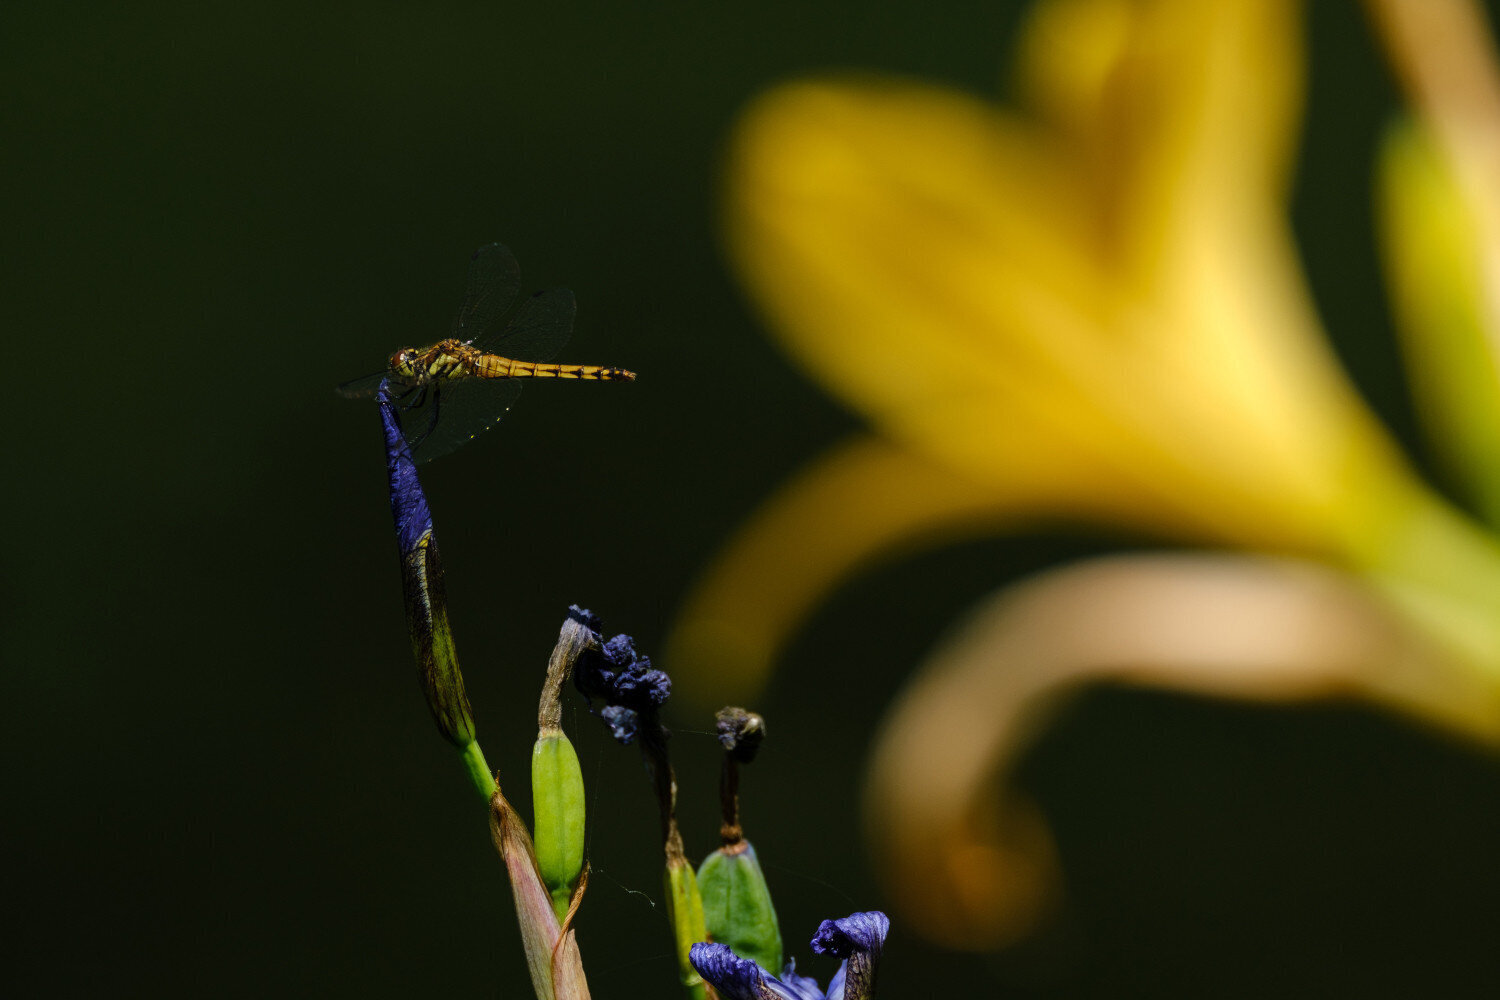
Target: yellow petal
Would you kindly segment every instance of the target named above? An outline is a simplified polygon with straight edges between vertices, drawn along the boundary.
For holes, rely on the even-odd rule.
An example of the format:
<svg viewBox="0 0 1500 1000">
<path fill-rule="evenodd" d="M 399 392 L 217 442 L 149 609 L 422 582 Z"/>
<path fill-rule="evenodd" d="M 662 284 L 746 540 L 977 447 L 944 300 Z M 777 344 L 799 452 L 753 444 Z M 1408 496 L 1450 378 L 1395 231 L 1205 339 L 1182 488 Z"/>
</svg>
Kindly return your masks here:
<svg viewBox="0 0 1500 1000">
<path fill-rule="evenodd" d="M 1218 696 L 1274 700 L 1360 695 L 1487 741 L 1500 741 L 1500 703 L 1494 687 L 1456 666 L 1393 617 L 1380 601 L 1347 577 L 1305 564 L 1224 556 L 1116 557 L 1057 571 L 1000 594 L 977 610 L 950 641 L 921 668 L 881 727 L 868 770 L 866 824 L 877 862 L 909 927 L 943 945 L 987 950 L 1014 940 L 1030 929 L 1059 883 L 1055 856 L 1036 809 L 1012 788 L 994 792 L 1060 699 L 1087 682 L 1107 679 Z"/>
<path fill-rule="evenodd" d="M 1111 322 L 1152 364 L 1189 379 L 1200 397 L 1235 412 L 1232 418 L 1204 421 L 1212 430 L 1234 425 L 1241 444 L 1256 448 L 1258 460 L 1281 452 L 1282 462 L 1258 463 L 1263 476 L 1278 476 L 1283 486 L 1334 504 L 1317 465 L 1387 461 L 1370 453 L 1388 450 L 1328 353 L 1298 270 L 1284 205 L 1301 102 L 1300 6 L 1285 0 L 1052 0 L 1037 5 L 1023 39 L 1020 66 L 1024 93 L 1062 146 L 1060 155 L 1084 166 L 1100 243 L 1108 257 L 1109 280 L 1122 300 Z"/>
<path fill-rule="evenodd" d="M 1302 95 L 1299 5 L 1286 0 L 1048 0 L 1033 6 L 1017 60 L 1022 95 L 1063 144 L 1070 159 L 1086 164 L 1103 241 L 1140 281 L 1169 273 L 1197 233 L 1226 232 L 1225 216 L 1242 210 L 1237 203 L 1256 202 L 1255 211 L 1284 203 Z"/>
<path fill-rule="evenodd" d="M 1227 542 L 1276 537 L 1280 548 L 1348 555 L 1384 529 L 1393 505 L 1404 515 L 1415 489 L 1391 447 L 1347 387 L 1313 327 L 1279 226 L 1242 213 L 1206 213 L 1231 228 L 1173 258 L 1174 271 L 1143 287 L 1098 253 L 1078 165 L 1032 126 L 945 88 L 890 82 L 791 84 L 765 97 L 747 116 L 733 150 L 729 237 L 739 268 L 789 350 L 813 375 L 897 440 L 980 482 L 1003 483 L 1011 473 L 996 430 L 1013 424 L 1038 429 L 1050 446 L 1089 456 L 1112 476 L 1137 478 L 1142 496 L 1169 491 L 1221 512 Z"/>
</svg>

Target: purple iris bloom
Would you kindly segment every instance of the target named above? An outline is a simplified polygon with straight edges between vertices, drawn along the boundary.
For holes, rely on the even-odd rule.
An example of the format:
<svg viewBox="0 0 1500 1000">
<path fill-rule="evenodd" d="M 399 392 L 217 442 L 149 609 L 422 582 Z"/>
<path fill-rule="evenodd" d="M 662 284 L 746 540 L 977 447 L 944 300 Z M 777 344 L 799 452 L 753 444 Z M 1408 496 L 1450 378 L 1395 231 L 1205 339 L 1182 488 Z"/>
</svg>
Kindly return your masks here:
<svg viewBox="0 0 1500 1000">
<path fill-rule="evenodd" d="M 722 1000 L 870 1000 L 874 997 L 875 971 L 889 928 L 889 919 L 878 910 L 853 914 L 840 920 L 825 920 L 812 940 L 813 951 L 828 954 L 845 959 L 824 993 L 814 979 L 796 974 L 793 963 L 789 963 L 781 977 L 771 975 L 751 960 L 738 958 L 729 947 L 721 944 L 699 943 L 692 946 L 689 960 L 701 976 L 714 986 Z"/>
</svg>

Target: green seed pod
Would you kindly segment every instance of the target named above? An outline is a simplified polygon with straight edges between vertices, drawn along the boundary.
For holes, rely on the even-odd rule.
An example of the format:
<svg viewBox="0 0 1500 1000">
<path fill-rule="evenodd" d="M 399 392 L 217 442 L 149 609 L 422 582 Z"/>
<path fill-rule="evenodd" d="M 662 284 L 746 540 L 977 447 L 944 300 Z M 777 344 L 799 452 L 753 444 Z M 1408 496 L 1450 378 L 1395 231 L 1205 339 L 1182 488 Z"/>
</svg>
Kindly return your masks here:
<svg viewBox="0 0 1500 1000">
<path fill-rule="evenodd" d="M 769 891 L 755 852 L 748 840 L 741 840 L 732 848 L 719 848 L 704 861 L 697 874 L 707 931 L 712 941 L 728 945 L 739 957 L 753 960 L 769 973 L 776 975 L 782 971 L 783 947 L 778 922 Z"/>
<path fill-rule="evenodd" d="M 707 996 L 707 988 L 688 958 L 692 945 L 708 940 L 705 928 L 703 903 L 692 866 L 682 857 L 669 855 L 665 873 L 665 883 L 669 920 L 672 922 L 681 982 L 693 1000 L 704 1000 Z"/>
<path fill-rule="evenodd" d="M 553 901 L 553 907 L 561 922 L 567 913 L 573 890 L 583 867 L 585 843 L 585 790 L 579 762 L 574 748 L 566 735 L 558 731 L 539 737 L 534 746 L 531 765 L 534 818 L 534 844 L 539 869 Z"/>
</svg>

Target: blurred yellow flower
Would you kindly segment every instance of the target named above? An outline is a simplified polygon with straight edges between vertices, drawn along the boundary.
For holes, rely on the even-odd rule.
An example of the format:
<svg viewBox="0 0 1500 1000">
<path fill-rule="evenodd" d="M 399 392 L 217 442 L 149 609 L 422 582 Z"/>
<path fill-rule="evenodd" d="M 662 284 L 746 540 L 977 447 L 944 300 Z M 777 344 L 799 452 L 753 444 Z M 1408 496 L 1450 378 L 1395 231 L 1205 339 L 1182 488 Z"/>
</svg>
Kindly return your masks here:
<svg viewBox="0 0 1500 1000">
<path fill-rule="evenodd" d="M 1017 59 L 1023 110 L 1008 111 L 948 89 L 903 79 L 830 79 L 790 83 L 761 98 L 746 114 L 731 147 L 727 224 L 730 254 L 790 355 L 875 428 L 807 469 L 750 521 L 689 598 L 668 654 L 681 691 L 753 698 L 784 639 L 834 585 L 869 562 L 925 541 L 1054 521 L 1096 524 L 1276 555 L 1282 559 L 1112 563 L 1105 587 L 1086 569 L 991 606 L 920 674 L 885 726 L 870 784 L 871 831 L 896 898 L 927 934 L 980 947 L 1020 934 L 1045 899 L 1052 875 L 1045 831 L 1023 803 L 983 799 L 1048 690 L 1106 672 L 1224 694 L 1273 698 L 1356 692 L 1484 739 L 1500 739 L 1500 548 L 1420 482 L 1347 383 L 1326 345 L 1299 271 L 1286 217 L 1288 175 L 1301 96 L 1298 6 L 1288 0 L 1049 0 L 1035 7 Z M 1464 374 L 1469 388 L 1458 405 L 1434 392 L 1434 422 L 1445 435 L 1485 416 L 1500 442 L 1492 346 L 1480 332 L 1500 327 L 1476 305 L 1461 336 L 1426 292 L 1432 253 L 1389 255 L 1415 357 L 1439 380 Z M 1449 176 L 1452 151 L 1415 125 L 1391 139 L 1384 190 L 1393 233 L 1481 259 L 1488 230 L 1458 225 L 1474 207 L 1473 190 Z M 1457 454 L 1460 478 L 1500 448 Z M 1225 627 L 1240 609 L 1262 632 Z M 1477 275 L 1462 292 L 1474 303 L 1488 285 Z M 1087 615 L 1098 627 L 1082 639 L 1068 634 Z"/>
</svg>

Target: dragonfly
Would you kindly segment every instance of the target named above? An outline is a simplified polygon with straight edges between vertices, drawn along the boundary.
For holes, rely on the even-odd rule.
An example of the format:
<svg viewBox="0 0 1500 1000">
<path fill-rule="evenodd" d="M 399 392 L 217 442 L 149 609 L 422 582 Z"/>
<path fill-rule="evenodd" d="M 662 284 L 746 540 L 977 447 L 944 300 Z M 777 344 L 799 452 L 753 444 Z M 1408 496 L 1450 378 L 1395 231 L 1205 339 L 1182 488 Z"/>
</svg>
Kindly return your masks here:
<svg viewBox="0 0 1500 1000">
<path fill-rule="evenodd" d="M 471 258 L 464 297 L 449 337 L 423 348 L 403 347 L 389 355 L 385 370 L 339 385 L 337 391 L 347 398 L 373 398 L 383 391 L 400 413 L 403 435 L 417 465 L 451 452 L 499 422 L 519 397 L 524 379 L 544 378 L 633 382 L 636 373 L 621 368 L 592 365 L 549 363 L 570 337 L 577 308 L 572 291 L 561 287 L 529 295 L 512 311 L 521 283 L 519 264 L 504 244 L 495 243 L 479 248 Z"/>
</svg>

